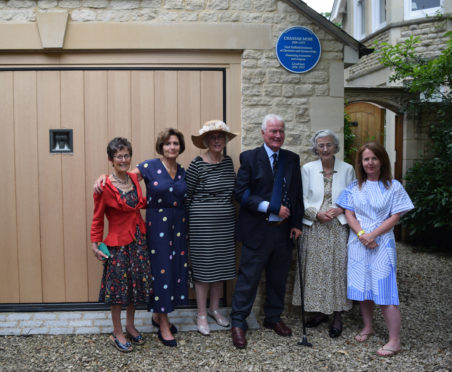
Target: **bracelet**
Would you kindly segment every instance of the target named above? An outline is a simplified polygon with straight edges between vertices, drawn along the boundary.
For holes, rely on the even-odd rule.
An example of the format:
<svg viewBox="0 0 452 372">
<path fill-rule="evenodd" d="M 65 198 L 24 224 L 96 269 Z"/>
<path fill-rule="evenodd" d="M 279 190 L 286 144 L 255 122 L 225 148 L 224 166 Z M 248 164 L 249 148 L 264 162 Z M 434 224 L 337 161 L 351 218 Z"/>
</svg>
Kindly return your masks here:
<svg viewBox="0 0 452 372">
<path fill-rule="evenodd" d="M 363 230 L 362 230 L 358 232 L 357 235 L 359 237 L 364 234 L 367 233 Z"/>
</svg>

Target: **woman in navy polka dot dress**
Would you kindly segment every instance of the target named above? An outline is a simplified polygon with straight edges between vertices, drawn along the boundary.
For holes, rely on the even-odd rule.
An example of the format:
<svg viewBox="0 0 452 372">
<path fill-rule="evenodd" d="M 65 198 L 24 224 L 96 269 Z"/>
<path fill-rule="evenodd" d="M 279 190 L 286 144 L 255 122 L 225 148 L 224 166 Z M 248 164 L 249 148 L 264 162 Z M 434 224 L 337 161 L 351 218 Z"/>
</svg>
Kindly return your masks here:
<svg viewBox="0 0 452 372">
<path fill-rule="evenodd" d="M 187 221 L 184 198 L 186 192 L 185 169 L 177 163 L 177 158 L 185 149 L 184 135 L 176 129 L 168 128 L 159 134 L 156 143 L 156 152 L 163 157 L 144 161 L 130 172 L 137 175 L 139 181 L 144 180 L 147 192 L 146 227 L 147 242 L 149 253 L 154 284 L 153 292 L 154 296 L 149 306 L 154 312 L 152 319 L 153 325 L 158 328 L 158 337 L 165 346 L 178 346 L 174 336 L 178 329 L 168 321 L 168 314 L 174 310 L 175 306 L 188 304 L 187 227 Z M 94 186 L 96 192 L 101 192 L 106 177 L 105 175 L 98 178 Z"/>
<path fill-rule="evenodd" d="M 154 299 L 150 306 L 154 312 L 153 319 L 153 324 L 159 327 L 159 338 L 165 346 L 176 346 L 176 341 L 172 334 L 178 331 L 174 326 L 169 324 L 167 314 L 173 311 L 175 306 L 188 304 L 188 288 L 187 281 L 188 277 L 187 252 L 187 221 L 184 200 L 186 190 L 185 171 L 183 167 L 176 162 L 177 156 L 185 150 L 184 138 L 181 132 L 170 128 L 160 133 L 156 143 L 156 150 L 163 158 L 147 160 L 138 165 L 139 174 L 146 184 L 147 194 L 147 203 L 146 218 L 148 245 L 154 282 Z"/>
</svg>

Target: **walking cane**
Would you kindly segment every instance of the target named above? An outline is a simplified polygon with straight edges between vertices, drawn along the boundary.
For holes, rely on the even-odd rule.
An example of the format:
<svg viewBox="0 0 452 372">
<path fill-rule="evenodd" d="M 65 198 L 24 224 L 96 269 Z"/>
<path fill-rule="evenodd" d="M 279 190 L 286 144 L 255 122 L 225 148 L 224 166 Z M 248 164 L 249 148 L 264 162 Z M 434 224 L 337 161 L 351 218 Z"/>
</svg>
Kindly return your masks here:
<svg viewBox="0 0 452 372">
<path fill-rule="evenodd" d="M 297 254 L 298 269 L 299 279 L 300 288 L 302 317 L 303 335 L 301 341 L 298 342 L 298 345 L 306 346 L 308 347 L 312 347 L 312 344 L 308 342 L 306 332 L 305 314 L 304 305 L 304 292 L 303 288 L 302 267 L 301 251 L 300 247 L 301 243 L 299 245 L 294 235 L 293 237 L 293 242 L 296 248 Z"/>
</svg>

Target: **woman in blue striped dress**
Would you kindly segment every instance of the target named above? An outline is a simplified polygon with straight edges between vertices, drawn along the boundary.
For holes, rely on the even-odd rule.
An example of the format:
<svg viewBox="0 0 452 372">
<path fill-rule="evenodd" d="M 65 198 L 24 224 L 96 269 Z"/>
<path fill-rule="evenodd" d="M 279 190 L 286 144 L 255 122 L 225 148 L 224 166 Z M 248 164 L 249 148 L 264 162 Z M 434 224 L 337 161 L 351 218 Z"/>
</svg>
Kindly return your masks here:
<svg viewBox="0 0 452 372">
<path fill-rule="evenodd" d="M 203 154 L 195 158 L 191 163 L 186 173 L 187 192 L 186 203 L 189 213 L 189 251 L 195 286 L 198 312 L 196 320 L 198 331 L 204 335 L 209 335 L 210 331 L 207 319 L 207 315 L 211 316 L 220 326 L 229 327 L 229 321 L 219 312 L 219 302 L 224 281 L 233 279 L 236 273 L 235 262 L 235 227 L 236 211 L 233 202 L 233 193 L 235 182 L 235 174 L 232 159 L 223 153 L 227 141 L 236 136 L 223 121 L 213 120 L 205 123 L 197 136 L 192 136 L 192 141 L 196 147 L 208 150 Z M 206 308 L 209 289 L 210 289 L 210 308 L 208 312 Z"/>
<path fill-rule="evenodd" d="M 357 154 L 355 167 L 357 178 L 341 195 L 335 203 L 346 210 L 345 214 L 351 230 L 348 242 L 347 295 L 349 299 L 359 301 L 363 322 L 363 330 L 354 338 L 359 342 L 365 342 L 373 333 L 372 321 L 374 304 L 380 305 L 389 333 L 389 341 L 377 351 L 377 355 L 386 357 L 394 355 L 400 351 L 400 317 L 398 292 L 396 278 L 396 250 L 393 229 L 403 214 L 414 208 L 408 195 L 401 184 L 396 180 L 392 179 L 390 161 L 387 153 L 383 146 L 375 142 L 371 142 L 362 146 Z"/>
</svg>

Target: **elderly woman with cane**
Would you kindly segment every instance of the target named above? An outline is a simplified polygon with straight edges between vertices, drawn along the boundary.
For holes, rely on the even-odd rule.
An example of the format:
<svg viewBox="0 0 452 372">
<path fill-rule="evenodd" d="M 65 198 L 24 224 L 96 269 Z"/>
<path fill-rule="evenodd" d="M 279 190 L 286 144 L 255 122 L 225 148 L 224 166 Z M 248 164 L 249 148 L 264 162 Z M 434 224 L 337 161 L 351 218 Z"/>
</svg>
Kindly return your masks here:
<svg viewBox="0 0 452 372">
<path fill-rule="evenodd" d="M 355 176 L 352 166 L 336 158 L 335 154 L 339 151 L 339 140 L 335 133 L 327 129 L 316 131 L 311 140 L 313 153 L 319 156 L 318 160 L 305 164 L 302 168 L 303 199 L 305 207 L 305 214 L 303 218 L 302 253 L 304 284 L 303 282 L 305 310 L 315 314 L 306 322 L 306 327 L 310 328 L 315 327 L 328 320 L 328 315 L 334 314 L 329 329 L 329 337 L 334 338 L 339 337 L 342 332 L 341 312 L 351 309 L 352 303 L 346 297 L 346 275 L 348 227 L 344 213 L 344 209 L 335 205 L 335 201 L 342 192 L 353 180 Z M 292 300 L 293 305 L 300 305 L 300 283 L 297 275 Z"/>
</svg>

